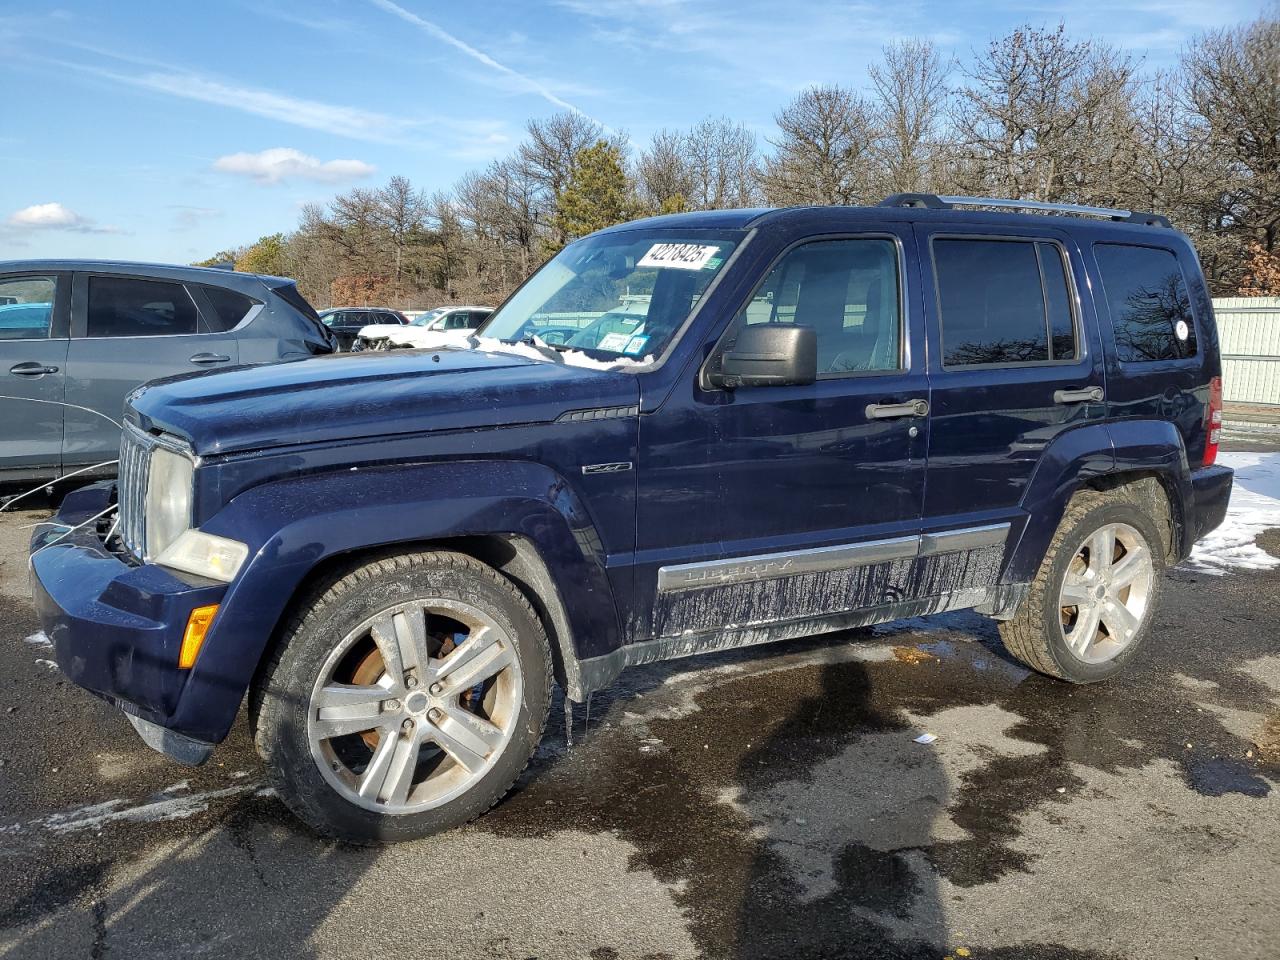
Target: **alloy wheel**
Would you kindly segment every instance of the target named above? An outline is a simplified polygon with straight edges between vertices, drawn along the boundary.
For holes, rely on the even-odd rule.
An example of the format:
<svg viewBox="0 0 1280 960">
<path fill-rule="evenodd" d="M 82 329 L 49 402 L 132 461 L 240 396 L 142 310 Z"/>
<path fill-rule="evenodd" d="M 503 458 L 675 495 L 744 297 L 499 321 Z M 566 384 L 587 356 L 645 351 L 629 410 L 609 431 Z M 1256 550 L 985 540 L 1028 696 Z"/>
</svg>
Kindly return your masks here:
<svg viewBox="0 0 1280 960">
<path fill-rule="evenodd" d="M 515 639 L 483 610 L 457 600 L 423 599 L 395 605 L 366 620 L 336 646 L 321 669 L 308 704 L 307 734 L 312 756 L 328 783 L 350 803 L 384 814 L 409 814 L 437 807 L 465 793 L 490 770 L 511 739 L 520 710 L 523 684 Z"/>
<path fill-rule="evenodd" d="M 1104 663 L 1115 658 L 1134 642 L 1148 614 L 1155 571 L 1150 549 L 1142 535 L 1133 527 L 1124 523 L 1110 523 L 1093 532 L 1071 560 L 1060 591 L 1059 604 L 1063 634 L 1068 647 L 1078 658 L 1088 663 Z"/>
</svg>

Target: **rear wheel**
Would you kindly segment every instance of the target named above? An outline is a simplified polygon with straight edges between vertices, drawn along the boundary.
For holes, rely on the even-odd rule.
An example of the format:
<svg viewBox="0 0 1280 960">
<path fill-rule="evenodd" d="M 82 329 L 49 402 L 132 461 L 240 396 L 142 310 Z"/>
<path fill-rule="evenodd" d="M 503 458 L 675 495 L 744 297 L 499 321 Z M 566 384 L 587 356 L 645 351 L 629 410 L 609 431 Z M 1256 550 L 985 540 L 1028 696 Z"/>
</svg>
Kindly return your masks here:
<svg viewBox="0 0 1280 960">
<path fill-rule="evenodd" d="M 1122 494 L 1085 491 L 1073 498 L 1037 574 L 1027 598 L 1013 619 L 1000 623 L 1000 633 L 1009 652 L 1037 671 L 1078 683 L 1102 681 L 1119 671 L 1145 640 L 1158 599 L 1164 555 L 1160 530 L 1149 514 Z"/>
<path fill-rule="evenodd" d="M 254 694 L 254 735 L 277 791 L 294 812 L 320 832 L 355 842 L 400 840 L 430 834 L 470 820 L 497 802 L 521 773 L 541 737 L 550 700 L 551 666 L 546 634 L 524 597 L 503 577 L 474 559 L 454 553 L 421 553 L 374 561 L 351 572 L 314 597 L 290 627 Z"/>
</svg>

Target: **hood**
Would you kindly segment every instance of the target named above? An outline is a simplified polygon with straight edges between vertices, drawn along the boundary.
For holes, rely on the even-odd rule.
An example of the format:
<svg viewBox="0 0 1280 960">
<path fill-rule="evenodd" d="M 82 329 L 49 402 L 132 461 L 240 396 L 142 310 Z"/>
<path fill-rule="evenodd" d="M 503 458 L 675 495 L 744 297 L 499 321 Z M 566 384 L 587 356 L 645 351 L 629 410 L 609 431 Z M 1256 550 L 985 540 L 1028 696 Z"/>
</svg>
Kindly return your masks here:
<svg viewBox="0 0 1280 960">
<path fill-rule="evenodd" d="M 363 327 L 358 331 L 358 336 L 365 339 L 378 339 L 388 337 L 400 332 L 406 329 L 406 325 L 394 324 L 376 324 Z"/>
<path fill-rule="evenodd" d="M 467 329 L 443 330 L 434 330 L 424 327 L 405 326 L 390 331 L 389 338 L 394 345 L 428 349 L 438 349 L 450 346 L 463 347 L 471 337 L 475 335 L 475 331 Z"/>
<path fill-rule="evenodd" d="M 201 455 L 439 430 L 469 429 L 551 421 L 566 411 L 638 404 L 639 388 L 636 376 L 605 369 L 589 369 L 527 356 L 488 350 L 445 349 L 434 352 L 417 350 L 330 355 L 289 362 L 168 378 L 147 383 L 131 396 L 126 415 L 144 429 L 158 429 L 184 438 Z"/>
</svg>

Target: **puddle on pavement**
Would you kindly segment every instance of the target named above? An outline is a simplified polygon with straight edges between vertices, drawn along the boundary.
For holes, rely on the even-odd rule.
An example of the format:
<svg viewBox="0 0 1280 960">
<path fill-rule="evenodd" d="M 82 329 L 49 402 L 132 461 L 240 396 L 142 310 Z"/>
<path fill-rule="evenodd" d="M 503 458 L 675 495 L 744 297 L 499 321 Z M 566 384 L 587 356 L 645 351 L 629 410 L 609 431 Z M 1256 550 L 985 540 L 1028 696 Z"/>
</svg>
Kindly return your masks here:
<svg viewBox="0 0 1280 960">
<path fill-rule="evenodd" d="M 698 944 L 711 956 L 774 957 L 805 944 L 804 953 L 935 958 L 948 939 L 938 880 L 973 888 L 1035 867 L 1035 857 L 1016 848 L 1022 817 L 1037 808 L 1066 803 L 1085 785 L 1071 770 L 1081 766 L 1120 776 L 1162 759 L 1173 761 L 1193 790 L 1261 796 L 1269 787 L 1259 760 L 1241 761 L 1250 747 L 1170 680 L 1174 656 L 1147 661 L 1106 684 L 1078 688 L 1032 674 L 1009 662 L 992 637 L 934 631 L 912 647 L 893 635 L 888 655 L 831 660 L 814 641 L 722 658 L 714 684 L 703 684 L 703 664 L 663 665 L 648 678 L 628 675 L 624 692 L 597 696 L 587 741 L 568 754 L 541 761 L 518 792 L 473 827 L 498 834 L 549 835 L 569 828 L 613 832 L 639 848 L 636 866 L 675 886 Z M 969 707 L 974 726 L 928 747 L 912 742 L 930 719 Z M 814 771 L 833 758 L 862 762 L 867 789 L 831 790 Z M 903 845 L 886 848 L 886 828 L 872 820 L 895 807 L 919 814 L 915 831 L 899 824 Z M 1010 957 L 1094 957 L 1051 944 L 1024 944 Z M 896 939 L 881 920 L 911 918 L 915 940 Z M 944 748 L 975 753 L 972 764 L 943 762 Z M 694 688 L 693 708 L 671 709 L 684 684 Z M 889 734 L 895 749 L 864 746 Z M 769 805 L 781 786 L 791 806 Z M 974 957 L 1003 956 L 1002 951 L 975 950 Z"/>
<path fill-rule="evenodd" d="M 1269 615 L 1256 598 L 1224 604 L 1223 633 L 1230 633 L 1231 662 L 1205 649 L 1202 627 L 1173 601 L 1157 627 L 1157 646 L 1109 684 L 1077 688 L 1031 674 L 1002 655 L 988 620 L 936 618 L 926 629 L 894 626 L 635 670 L 594 699 L 592 726 L 581 745 L 565 753 L 558 712 L 553 710 L 547 743 L 517 791 L 467 831 L 507 838 L 551 837 L 572 830 L 613 834 L 636 849 L 632 865 L 670 887 L 698 946 L 709 956 L 852 955 L 936 960 L 950 943 L 940 883 L 972 888 L 1035 869 L 1035 857 L 1018 846 L 1023 816 L 1039 808 L 1049 815 L 1084 785 L 1071 770 L 1082 767 L 1120 776 L 1159 760 L 1170 760 L 1201 796 L 1266 798 L 1280 769 L 1275 753 L 1243 760 L 1250 745 L 1195 701 L 1212 695 L 1227 705 L 1258 710 L 1275 695 L 1263 683 L 1235 671 L 1240 662 L 1269 653 L 1273 641 L 1253 624 Z M 254 844 L 263 831 L 288 837 L 287 850 L 324 849 L 358 875 L 370 864 L 365 856 L 306 839 L 276 801 L 237 802 L 222 818 L 232 846 L 243 850 L 263 881 Z M 8 920 L 24 920 L 100 884 L 102 864 L 79 870 L 50 864 L 30 901 L 9 902 Z M 1079 960 L 1103 956 L 1050 944 L 1022 944 L 1015 950 L 973 948 L 972 957 Z M 914 743 L 925 731 L 940 734 L 937 744 Z M 625 944 L 587 946 L 625 955 Z M 203 816 L 168 836 L 206 824 Z M 841 780 L 820 772 L 825 764 L 840 771 Z"/>
</svg>

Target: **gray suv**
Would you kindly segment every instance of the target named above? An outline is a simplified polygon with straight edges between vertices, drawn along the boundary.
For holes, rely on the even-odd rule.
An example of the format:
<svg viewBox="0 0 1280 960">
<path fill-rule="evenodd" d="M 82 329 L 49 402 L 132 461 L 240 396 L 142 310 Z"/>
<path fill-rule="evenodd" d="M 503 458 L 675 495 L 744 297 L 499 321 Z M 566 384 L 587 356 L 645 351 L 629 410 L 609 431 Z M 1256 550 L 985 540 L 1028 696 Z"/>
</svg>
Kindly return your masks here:
<svg viewBox="0 0 1280 960">
<path fill-rule="evenodd" d="M 336 343 L 292 280 L 206 268 L 95 261 L 0 261 L 0 483 L 48 479 L 89 466 L 104 464 L 96 473 L 113 474 L 125 397 L 143 382 L 171 375 L 334 352 Z"/>
</svg>

